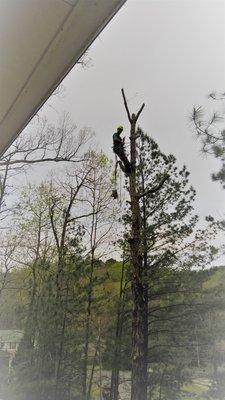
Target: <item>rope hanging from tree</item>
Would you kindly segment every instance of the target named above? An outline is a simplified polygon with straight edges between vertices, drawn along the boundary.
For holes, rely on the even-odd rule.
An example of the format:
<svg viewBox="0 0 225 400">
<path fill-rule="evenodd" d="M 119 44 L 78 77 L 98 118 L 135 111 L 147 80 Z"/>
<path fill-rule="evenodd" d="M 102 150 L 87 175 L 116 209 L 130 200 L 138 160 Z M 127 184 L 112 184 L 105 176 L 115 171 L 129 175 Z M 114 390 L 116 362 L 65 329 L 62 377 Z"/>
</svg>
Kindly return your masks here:
<svg viewBox="0 0 225 400">
<path fill-rule="evenodd" d="M 114 177 L 114 187 L 112 191 L 112 196 L 114 199 L 118 199 L 117 183 L 117 172 L 118 162 L 116 154 L 115 156 L 115 162 Z"/>
</svg>

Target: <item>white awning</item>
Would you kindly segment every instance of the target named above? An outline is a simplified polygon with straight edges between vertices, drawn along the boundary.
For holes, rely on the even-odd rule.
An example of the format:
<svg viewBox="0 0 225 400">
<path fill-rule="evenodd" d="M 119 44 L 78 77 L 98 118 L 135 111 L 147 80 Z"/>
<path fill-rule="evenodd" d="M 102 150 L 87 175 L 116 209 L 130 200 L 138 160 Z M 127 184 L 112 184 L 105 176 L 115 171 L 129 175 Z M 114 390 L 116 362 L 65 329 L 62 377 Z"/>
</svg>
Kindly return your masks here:
<svg viewBox="0 0 225 400">
<path fill-rule="evenodd" d="M 0 154 L 2 154 L 26 125 L 63 79 L 96 37 L 126 0 L 0 0 L 0 52 L 1 56 L 0 67 Z"/>
</svg>

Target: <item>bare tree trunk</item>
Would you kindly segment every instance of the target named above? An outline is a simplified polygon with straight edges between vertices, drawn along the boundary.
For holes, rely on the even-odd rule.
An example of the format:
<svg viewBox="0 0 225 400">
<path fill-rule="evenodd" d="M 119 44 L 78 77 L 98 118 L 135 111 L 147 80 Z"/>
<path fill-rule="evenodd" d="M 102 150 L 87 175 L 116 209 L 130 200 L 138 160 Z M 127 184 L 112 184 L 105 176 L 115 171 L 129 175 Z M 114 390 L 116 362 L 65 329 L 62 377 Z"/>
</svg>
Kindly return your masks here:
<svg viewBox="0 0 225 400">
<path fill-rule="evenodd" d="M 3 177 L 0 173 L 0 214 L 1 216 L 3 206 L 5 194 L 6 192 L 7 183 L 9 172 L 9 160 L 6 164 Z"/>
<path fill-rule="evenodd" d="M 102 400 L 102 359 L 101 342 L 101 321 L 99 321 L 99 380 L 100 386 L 99 384 L 100 390 L 99 400 Z"/>
<path fill-rule="evenodd" d="M 119 301 L 117 313 L 116 330 L 115 335 L 114 350 L 112 368 L 111 381 L 110 396 L 110 400 L 118 400 L 118 396 L 119 392 L 118 393 L 119 383 L 120 360 L 121 343 L 123 327 L 124 302 L 124 278 L 125 260 L 123 255 L 123 261 L 121 274 L 120 285 Z"/>
<path fill-rule="evenodd" d="M 130 153 L 132 170 L 129 176 L 129 189 L 131 209 L 131 236 L 130 241 L 132 272 L 132 285 L 133 305 L 132 328 L 132 373 L 131 396 L 131 400 L 147 400 L 147 354 L 148 350 L 146 347 L 146 323 L 148 316 L 148 300 L 144 282 L 143 259 L 141 233 L 141 227 L 142 223 L 141 218 L 140 203 L 139 205 L 140 196 L 137 190 L 137 179 L 136 166 L 137 152 L 136 139 L 137 141 L 136 124 L 138 119 L 144 107 L 144 103 L 136 115 L 134 114 L 130 115 L 123 89 L 122 91 L 124 102 L 130 124 Z"/>
<path fill-rule="evenodd" d="M 97 360 L 98 351 L 99 351 L 100 340 L 100 336 L 98 336 L 97 344 L 96 345 L 95 352 L 93 360 L 91 372 L 89 382 L 87 394 L 87 400 L 91 399 L 90 398 L 92 386 L 93 382 L 94 372 Z"/>
<path fill-rule="evenodd" d="M 165 369 L 164 369 L 161 375 L 160 384 L 159 395 L 159 399 L 157 400 L 162 400 L 162 389 L 164 377 L 165 371 Z"/>
<path fill-rule="evenodd" d="M 37 244 L 35 252 L 35 259 L 33 265 L 31 266 L 32 278 L 32 282 L 31 293 L 28 311 L 26 320 L 25 329 L 24 339 L 26 348 L 32 350 L 34 346 L 37 326 L 38 303 L 37 294 L 37 270 L 38 264 L 40 257 L 41 233 L 42 227 L 42 217 L 43 216 L 39 215 L 38 220 Z M 31 354 L 30 362 L 32 365 L 33 361 L 33 355 L 31 350 Z"/>
<path fill-rule="evenodd" d="M 144 195 L 142 198 L 142 234 L 143 262 L 143 282 L 145 297 L 145 312 L 144 319 L 145 317 L 144 326 L 145 343 L 146 361 L 146 369 L 148 365 L 148 339 L 149 335 L 148 324 L 148 306 L 149 296 L 148 273 L 148 254 L 147 231 L 147 223 L 146 202 L 146 198 Z M 145 182 L 143 170 L 143 168 L 142 157 L 140 153 L 141 173 L 141 179 L 142 193 L 145 193 L 146 189 L 145 186 Z M 148 383 L 147 381 L 147 385 L 148 387 Z M 147 375 L 146 377 L 147 380 Z M 146 373 L 147 374 L 147 370 Z"/>
<path fill-rule="evenodd" d="M 130 132 L 131 136 L 130 142 L 132 171 L 129 178 L 129 185 L 131 204 L 132 221 L 131 228 L 131 257 L 133 270 L 132 275 L 133 310 L 132 329 L 132 377 L 131 400 L 147 400 L 147 357 L 146 338 L 145 333 L 146 329 L 147 307 L 147 296 L 144 285 L 143 262 L 141 236 L 141 217 L 138 193 L 136 189 L 137 184 L 136 175 L 136 120 L 134 115 L 132 115 L 131 130 Z"/>
<path fill-rule="evenodd" d="M 198 336 L 197 327 L 195 323 L 195 329 L 194 327 L 196 342 L 196 349 L 197 365 L 199 369 L 200 367 L 200 359 L 199 344 Z"/>
<path fill-rule="evenodd" d="M 94 186 L 93 196 L 92 213 L 93 211 L 92 218 L 90 240 L 91 253 L 90 268 L 89 282 L 88 289 L 87 310 L 85 326 L 85 337 L 84 350 L 83 373 L 83 378 L 82 391 L 84 400 L 88 400 L 90 395 L 87 390 L 88 384 L 88 378 L 87 374 L 88 370 L 88 355 L 89 351 L 90 333 L 91 316 L 93 297 L 94 272 L 95 262 L 96 239 L 98 223 L 98 216 L 96 213 L 96 187 Z"/>
<path fill-rule="evenodd" d="M 55 394 L 55 400 L 61 400 L 61 389 L 60 385 L 61 377 L 61 367 L 63 359 L 64 343 L 65 337 L 65 333 L 67 318 L 67 309 L 68 293 L 69 289 L 68 287 L 68 283 L 67 281 L 66 294 L 65 303 L 63 313 L 63 318 L 60 336 L 59 347 L 58 356 L 56 362 L 57 360 L 56 369 L 56 375 Z M 63 307 L 63 304 L 61 304 L 61 307 Z"/>
<path fill-rule="evenodd" d="M 91 268 L 89 280 L 88 295 L 87 313 L 86 317 L 85 334 L 84 352 L 83 373 L 83 397 L 84 399 L 88 399 L 87 386 L 87 378 L 88 358 L 89 345 L 90 337 L 90 332 L 91 312 L 92 301 L 93 285 L 94 264 L 94 249 L 92 249 L 91 256 Z"/>
</svg>

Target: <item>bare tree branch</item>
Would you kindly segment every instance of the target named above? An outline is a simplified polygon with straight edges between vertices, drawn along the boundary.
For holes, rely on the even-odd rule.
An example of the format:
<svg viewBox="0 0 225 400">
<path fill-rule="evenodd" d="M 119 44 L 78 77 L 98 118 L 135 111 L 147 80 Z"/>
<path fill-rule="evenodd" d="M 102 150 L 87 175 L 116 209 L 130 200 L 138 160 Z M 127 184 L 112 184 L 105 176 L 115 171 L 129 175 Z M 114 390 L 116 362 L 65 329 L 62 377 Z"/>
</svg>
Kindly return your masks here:
<svg viewBox="0 0 225 400">
<path fill-rule="evenodd" d="M 158 185 L 153 188 L 150 189 L 143 193 L 139 195 L 139 199 L 150 194 L 152 194 L 158 192 L 162 187 L 166 180 L 168 180 L 169 176 L 167 173 L 162 179 Z"/>
<path fill-rule="evenodd" d="M 139 117 L 145 106 L 145 103 L 143 103 L 141 107 L 137 113 L 136 116 L 135 120 L 137 121 Z"/>
<path fill-rule="evenodd" d="M 125 107 L 129 121 L 132 122 L 132 120 L 128 106 L 126 98 L 123 87 L 121 90 L 124 102 Z"/>
</svg>

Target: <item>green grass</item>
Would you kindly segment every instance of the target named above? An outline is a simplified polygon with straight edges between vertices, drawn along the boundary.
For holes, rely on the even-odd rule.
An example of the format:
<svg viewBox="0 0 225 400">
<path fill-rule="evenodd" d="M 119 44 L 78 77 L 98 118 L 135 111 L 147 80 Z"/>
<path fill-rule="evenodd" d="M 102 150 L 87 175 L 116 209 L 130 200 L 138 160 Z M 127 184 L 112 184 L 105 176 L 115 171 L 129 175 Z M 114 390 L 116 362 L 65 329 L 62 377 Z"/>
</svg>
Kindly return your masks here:
<svg viewBox="0 0 225 400">
<path fill-rule="evenodd" d="M 214 288 L 223 284 L 225 277 L 225 269 L 223 268 L 213 273 L 204 284 L 204 289 L 214 289 Z"/>
<path fill-rule="evenodd" d="M 202 395 L 204 395 L 206 391 L 206 389 L 200 385 L 196 384 L 192 383 L 194 384 L 189 384 L 184 386 L 183 389 L 183 393 L 182 400 L 191 400 L 189 399 L 198 400 L 203 400 L 206 398 Z"/>
</svg>

